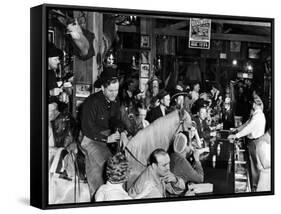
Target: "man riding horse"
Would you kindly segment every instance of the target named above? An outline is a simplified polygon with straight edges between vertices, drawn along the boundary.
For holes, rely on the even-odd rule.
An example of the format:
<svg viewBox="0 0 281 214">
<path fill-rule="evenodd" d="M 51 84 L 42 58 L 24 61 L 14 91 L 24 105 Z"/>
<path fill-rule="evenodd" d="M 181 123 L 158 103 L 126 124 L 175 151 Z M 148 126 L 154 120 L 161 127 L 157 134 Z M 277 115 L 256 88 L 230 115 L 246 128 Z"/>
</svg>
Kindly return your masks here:
<svg viewBox="0 0 281 214">
<path fill-rule="evenodd" d="M 119 130 L 122 130 L 123 126 L 121 120 L 120 104 L 117 97 L 119 88 L 119 83 L 116 70 L 112 68 L 108 67 L 102 73 L 99 80 L 98 80 L 101 85 L 102 90 L 89 96 L 84 102 L 82 112 L 82 130 L 84 137 L 81 144 L 86 153 L 86 174 L 90 189 L 91 196 L 93 196 L 98 187 L 104 184 L 103 170 L 105 162 L 112 156 L 112 152 L 114 153 L 115 148 L 111 145 L 120 141 L 120 135 Z"/>
</svg>

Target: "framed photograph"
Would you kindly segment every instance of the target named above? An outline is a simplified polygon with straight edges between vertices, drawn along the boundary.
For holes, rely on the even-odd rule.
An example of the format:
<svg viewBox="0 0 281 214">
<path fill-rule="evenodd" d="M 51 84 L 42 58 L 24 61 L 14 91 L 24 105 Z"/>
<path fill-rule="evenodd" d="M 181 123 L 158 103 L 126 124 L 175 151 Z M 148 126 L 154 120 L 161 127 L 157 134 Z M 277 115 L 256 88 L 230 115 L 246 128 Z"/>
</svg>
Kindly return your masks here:
<svg viewBox="0 0 281 214">
<path fill-rule="evenodd" d="M 143 78 L 149 78 L 150 69 L 150 65 L 147 63 L 142 63 L 140 66 L 140 77 Z"/>
<path fill-rule="evenodd" d="M 261 53 L 261 49 L 259 48 L 248 48 L 248 58 L 251 59 L 260 59 L 261 55 L 260 57 Z"/>
<path fill-rule="evenodd" d="M 239 197 L 274 194 L 274 88 L 274 19 L 247 17 L 135 10 L 63 5 L 44 4 L 31 8 L 31 101 L 30 188 L 30 205 L 43 209 L 72 208 L 86 206 L 98 206 L 158 202 L 181 201 L 233 197 Z M 253 123 L 255 128 L 247 138 L 242 131 L 234 134 L 235 128 L 248 120 Z M 198 112 L 208 107 L 212 113 L 202 128 Z M 199 100 L 194 109 L 183 101 L 190 98 L 186 91 L 189 87 L 192 99 Z M 249 63 L 252 79 L 241 69 L 245 63 Z M 254 97 L 246 90 L 251 86 L 258 86 Z M 209 93 L 213 102 L 209 107 L 203 100 Z M 161 105 L 168 109 L 164 115 L 162 106 L 153 106 L 159 99 L 164 100 Z M 138 44 L 132 48 L 126 48 L 125 43 Z M 256 124 L 254 118 L 257 114 L 262 121 Z M 73 93 L 68 93 L 67 86 L 73 86 Z M 199 87 L 208 93 L 199 95 Z M 119 35 L 120 45 L 113 45 Z M 54 59 L 63 54 L 64 58 L 59 61 Z M 107 60 L 108 56 L 115 59 L 110 64 Z M 68 65 L 65 69 L 63 60 L 68 60 Z M 258 158 L 258 162 L 252 162 L 253 158 Z M 100 48 L 92 44 L 101 44 Z M 81 107 L 79 114 L 75 111 Z M 240 67 L 235 66 L 238 60 Z M 267 62 L 266 66 L 259 62 Z M 264 96 L 259 95 L 260 90 Z"/>
<path fill-rule="evenodd" d="M 91 85 L 85 84 L 77 84 L 75 85 L 76 89 L 76 93 L 75 96 L 78 97 L 84 97 L 84 98 L 88 97 L 91 93 Z"/>
<path fill-rule="evenodd" d="M 148 35 L 141 35 L 140 43 L 141 41 L 140 46 L 140 48 L 147 49 L 151 48 L 150 47 L 150 36 Z"/>
</svg>

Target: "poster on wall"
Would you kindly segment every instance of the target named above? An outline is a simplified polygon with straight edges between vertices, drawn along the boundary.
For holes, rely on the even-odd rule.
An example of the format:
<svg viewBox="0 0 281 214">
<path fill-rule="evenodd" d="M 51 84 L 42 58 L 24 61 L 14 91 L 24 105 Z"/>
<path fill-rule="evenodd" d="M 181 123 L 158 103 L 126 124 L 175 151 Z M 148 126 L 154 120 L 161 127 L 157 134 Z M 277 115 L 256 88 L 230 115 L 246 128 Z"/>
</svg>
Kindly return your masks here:
<svg viewBox="0 0 281 214">
<path fill-rule="evenodd" d="M 189 40 L 189 48 L 208 49 L 210 49 L 210 45 L 211 29 L 211 19 L 204 19 L 194 18 L 190 18 Z"/>
</svg>

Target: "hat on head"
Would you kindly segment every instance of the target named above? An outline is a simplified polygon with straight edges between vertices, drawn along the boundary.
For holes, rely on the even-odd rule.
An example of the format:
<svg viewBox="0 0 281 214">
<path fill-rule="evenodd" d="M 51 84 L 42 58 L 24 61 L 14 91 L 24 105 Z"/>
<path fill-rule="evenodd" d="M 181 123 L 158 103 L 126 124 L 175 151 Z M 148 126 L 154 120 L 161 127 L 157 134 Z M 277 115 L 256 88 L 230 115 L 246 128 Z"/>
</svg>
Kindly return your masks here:
<svg viewBox="0 0 281 214">
<path fill-rule="evenodd" d="M 48 46 L 48 57 L 63 57 L 63 51 L 56 47 L 53 43 L 49 43 Z"/>
<path fill-rule="evenodd" d="M 99 88 L 101 87 L 101 85 L 109 81 L 115 80 L 116 79 L 117 81 L 118 77 L 117 70 L 115 68 L 111 67 L 104 67 L 104 69 L 103 71 L 100 75 L 100 76 L 94 84 L 94 87 Z"/>
<path fill-rule="evenodd" d="M 178 153 L 182 153 L 189 143 L 189 139 L 188 134 L 189 133 L 181 132 L 179 133 L 178 133 L 174 141 L 173 146 L 174 152 Z"/>
<path fill-rule="evenodd" d="M 170 94 L 166 91 L 166 90 L 162 90 L 158 93 L 157 97 L 160 101 L 162 99 L 166 96 Z"/>
<path fill-rule="evenodd" d="M 171 100 L 172 100 L 178 97 L 179 96 L 187 96 L 188 94 L 188 92 L 187 91 L 183 91 L 178 89 L 174 89 L 176 90 L 173 90 Z"/>
</svg>

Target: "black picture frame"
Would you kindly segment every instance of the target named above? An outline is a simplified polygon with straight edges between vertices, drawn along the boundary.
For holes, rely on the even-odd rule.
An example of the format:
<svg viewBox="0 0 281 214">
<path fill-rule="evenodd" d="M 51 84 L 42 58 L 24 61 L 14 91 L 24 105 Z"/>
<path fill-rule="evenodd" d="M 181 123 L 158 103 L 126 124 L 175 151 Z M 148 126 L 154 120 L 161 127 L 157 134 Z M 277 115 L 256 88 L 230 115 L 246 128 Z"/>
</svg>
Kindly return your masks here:
<svg viewBox="0 0 281 214">
<path fill-rule="evenodd" d="M 48 31 L 48 11 L 51 9 L 76 10 L 82 10 L 103 13 L 113 13 L 132 14 L 157 17 L 158 16 L 170 18 L 187 19 L 191 17 L 198 17 L 231 21 L 232 20 L 240 20 L 250 22 L 258 22 L 265 23 L 270 25 L 270 36 L 267 38 L 262 37 L 248 38 L 251 42 L 258 41 L 271 41 L 271 48 L 269 51 L 271 55 L 271 88 L 272 132 L 272 136 L 274 136 L 274 43 L 274 18 L 240 17 L 231 16 L 203 14 L 183 13 L 152 11 L 126 9 L 119 9 L 92 7 L 63 5 L 48 4 L 44 4 L 31 8 L 30 13 L 31 32 L 30 37 L 31 44 L 30 48 L 31 52 L 31 88 L 30 92 L 31 102 L 31 107 L 30 148 L 30 205 L 43 209 L 71 208 L 80 207 L 98 206 L 113 205 L 162 202 L 177 201 L 184 201 L 202 199 L 207 199 L 251 196 L 268 195 L 274 194 L 275 185 L 274 174 L 274 137 L 271 140 L 272 144 L 271 151 L 271 161 L 272 165 L 271 180 L 271 190 L 264 192 L 251 192 L 227 194 L 201 195 L 186 197 L 181 197 L 146 199 L 129 200 L 102 202 L 55 204 L 49 204 L 48 199 L 48 116 L 48 94 L 49 94 L 47 81 L 48 77 L 47 54 L 48 40 L 50 31 Z M 150 35 L 142 34 L 141 38 L 140 49 L 151 49 L 151 39 Z M 250 52 L 251 48 L 249 48 L 247 57 L 251 59 L 260 59 L 261 56 L 253 56 Z"/>
</svg>

